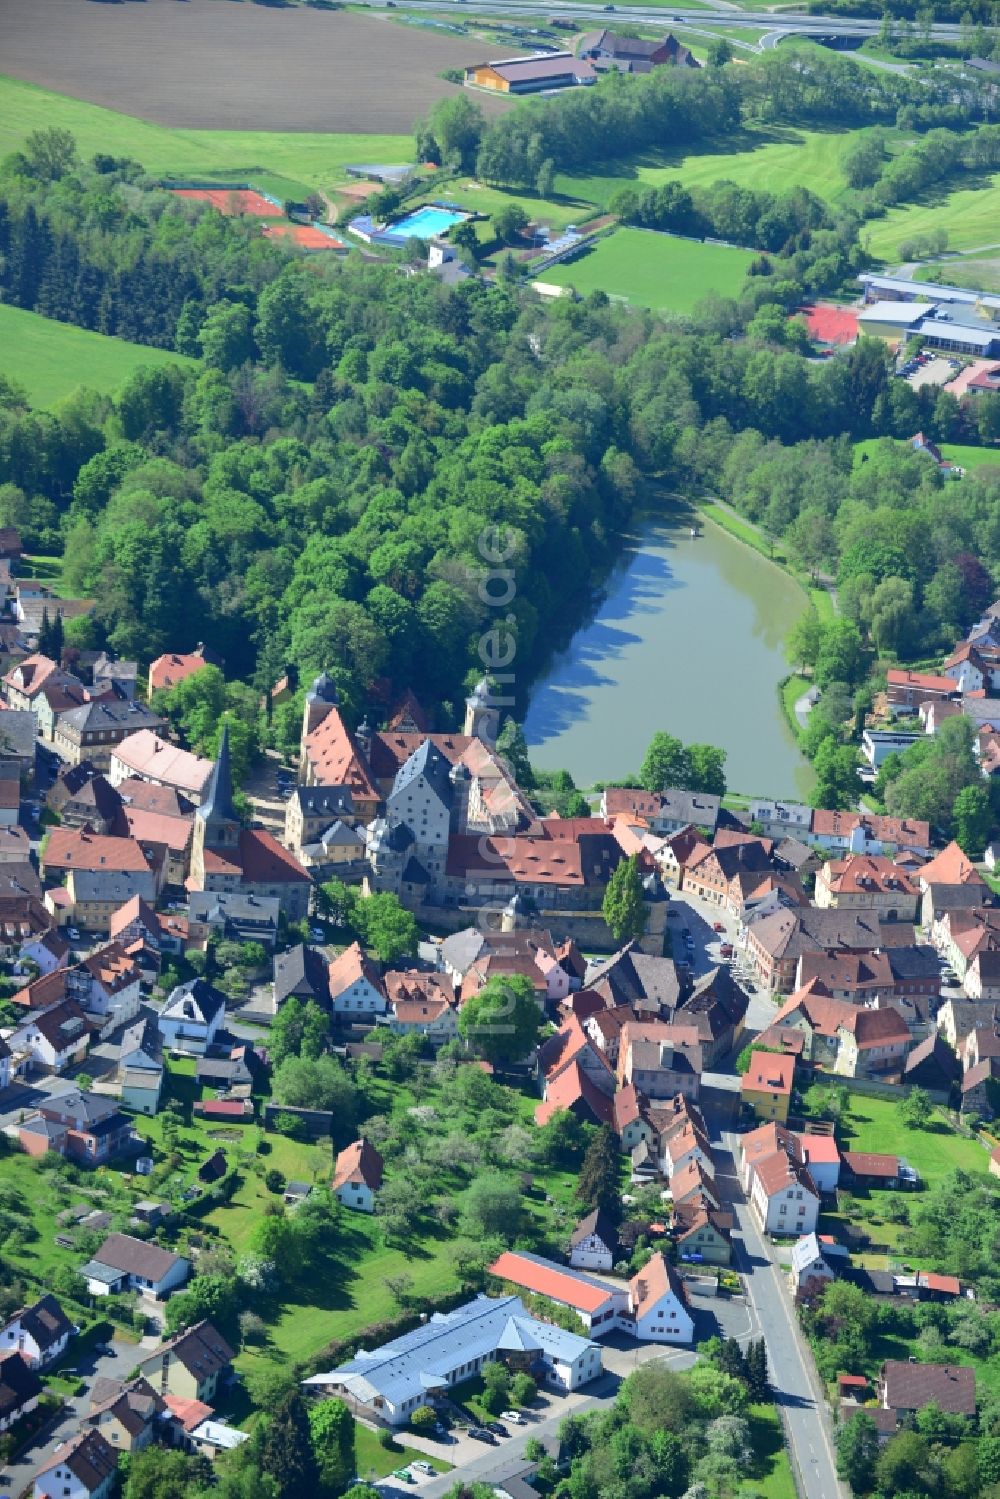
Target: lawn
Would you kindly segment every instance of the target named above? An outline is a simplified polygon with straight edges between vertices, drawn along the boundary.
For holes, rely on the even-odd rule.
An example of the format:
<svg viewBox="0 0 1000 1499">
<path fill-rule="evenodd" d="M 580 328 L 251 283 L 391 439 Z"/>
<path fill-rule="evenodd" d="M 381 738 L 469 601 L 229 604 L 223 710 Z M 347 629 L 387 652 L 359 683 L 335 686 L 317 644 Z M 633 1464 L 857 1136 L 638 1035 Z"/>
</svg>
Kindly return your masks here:
<svg viewBox="0 0 1000 1499">
<path fill-rule="evenodd" d="M 795 704 L 811 684 L 811 679 L 794 674 L 785 680 L 781 689 L 782 702 L 786 720 L 796 737 L 801 732 L 795 712 Z"/>
<path fill-rule="evenodd" d="M 60 322 L 20 309 L 0 304 L 0 347 L 3 351 L 3 373 L 26 388 L 32 406 L 50 408 L 81 386 L 104 393 L 114 392 L 136 368 L 171 363 L 191 365 L 195 362 L 170 352 L 121 340 Z"/>
<path fill-rule="evenodd" d="M 937 1109 L 927 1128 L 911 1129 L 898 1119 L 896 1103 L 890 1099 L 873 1098 L 851 1093 L 848 1113 L 842 1121 L 839 1132 L 842 1146 L 850 1150 L 886 1153 L 904 1156 L 917 1170 L 928 1185 L 932 1186 L 949 1171 L 958 1168 L 971 1172 L 987 1172 L 989 1156 L 980 1144 L 955 1132 Z"/>
<path fill-rule="evenodd" d="M 375 1477 L 384 1479 L 395 1470 L 404 1467 L 414 1460 L 428 1461 L 440 1472 L 450 1471 L 450 1465 L 434 1457 L 407 1446 L 397 1440 L 395 1450 L 382 1447 L 374 1430 L 356 1421 L 355 1426 L 356 1475 L 363 1479 Z"/>
<path fill-rule="evenodd" d="M 996 254 L 979 257 L 974 255 L 958 257 L 918 267 L 913 274 L 914 279 L 923 283 L 933 283 L 964 287 L 968 289 L 1000 292 L 1000 258 Z"/>
<path fill-rule="evenodd" d="M 947 232 L 949 249 L 960 250 L 997 245 L 1000 220 L 1000 173 L 980 178 L 974 185 L 928 194 L 928 201 L 892 208 L 883 218 L 874 220 L 862 229 L 862 239 L 872 254 L 891 263 L 899 260 L 901 242 L 939 230 Z"/>
<path fill-rule="evenodd" d="M 751 1438 L 753 1478 L 746 1483 L 742 1492 L 767 1499 L 796 1499 L 797 1492 L 778 1412 L 773 1404 L 752 1405 L 748 1413 L 751 1430 Z"/>
<path fill-rule="evenodd" d="M 543 275 L 546 283 L 572 287 L 582 294 L 598 289 L 654 309 L 687 314 L 705 295 L 737 296 L 754 255 L 749 251 L 681 239 L 635 228 L 624 228 L 599 241 L 596 247 L 570 263 L 561 263 Z"/>
<path fill-rule="evenodd" d="M 316 188 L 326 188 L 345 179 L 347 163 L 400 162 L 412 159 L 413 143 L 409 135 L 203 130 L 164 127 L 8 77 L 0 77 L 0 156 L 18 148 L 30 131 L 54 126 L 72 131 L 84 158 L 99 151 L 124 153 L 140 162 L 151 174 L 251 178 L 268 183 L 268 190 L 298 196 Z"/>
<path fill-rule="evenodd" d="M 1000 449 L 953 444 L 941 444 L 942 456 L 951 462 L 967 469 L 974 469 L 986 467 L 1000 467 Z"/>
</svg>

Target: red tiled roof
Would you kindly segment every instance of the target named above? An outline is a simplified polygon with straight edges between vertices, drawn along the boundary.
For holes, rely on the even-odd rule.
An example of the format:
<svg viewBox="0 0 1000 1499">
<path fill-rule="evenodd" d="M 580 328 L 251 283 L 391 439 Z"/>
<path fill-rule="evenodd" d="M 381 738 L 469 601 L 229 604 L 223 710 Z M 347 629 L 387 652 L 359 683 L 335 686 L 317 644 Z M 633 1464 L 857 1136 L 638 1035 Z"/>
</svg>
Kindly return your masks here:
<svg viewBox="0 0 1000 1499">
<path fill-rule="evenodd" d="M 149 872 L 150 865 L 140 845 L 132 839 L 97 835 L 79 830 L 56 827 L 51 829 L 44 855 L 45 869 L 74 869 L 92 871 L 107 870 L 117 872 Z"/>
<path fill-rule="evenodd" d="M 336 1191 L 348 1182 L 365 1184 L 372 1192 L 380 1190 L 383 1178 L 383 1159 L 380 1152 L 363 1136 L 338 1154 L 331 1188 Z"/>
<path fill-rule="evenodd" d="M 547 1086 L 545 1100 L 536 1106 L 534 1113 L 536 1123 L 543 1127 L 555 1112 L 572 1108 L 579 1101 L 584 1102 L 601 1123 L 610 1123 L 612 1114 L 612 1100 L 594 1084 L 578 1062 L 574 1060 L 561 1071 Z"/>
<path fill-rule="evenodd" d="M 179 1397 L 166 1392 L 162 1397 L 164 1403 L 186 1432 L 191 1432 L 204 1421 L 213 1415 L 213 1408 L 196 1399 Z"/>
<path fill-rule="evenodd" d="M 957 1296 L 961 1293 L 959 1278 L 951 1275 L 921 1271 L 917 1275 L 918 1285 L 939 1293 Z"/>
<path fill-rule="evenodd" d="M 971 861 L 956 842 L 952 841 L 945 849 L 923 865 L 919 871 L 919 879 L 922 886 L 928 886 L 934 884 L 984 884 L 982 877 Z"/>
<path fill-rule="evenodd" d="M 568 1271 L 542 1264 L 514 1251 L 505 1251 L 488 1269 L 492 1275 L 585 1313 L 591 1314 L 605 1307 L 613 1294 L 612 1289 L 595 1286 Z"/>
<path fill-rule="evenodd" d="M 888 1179 L 897 1179 L 899 1172 L 899 1158 L 894 1155 L 865 1152 L 844 1151 L 843 1160 L 853 1174 L 857 1176 L 870 1176 Z"/>
<path fill-rule="evenodd" d="M 795 1060 L 793 1056 L 778 1055 L 757 1050 L 752 1052 L 748 1069 L 741 1079 L 742 1090 L 764 1091 L 790 1095 L 793 1084 L 795 1065 Z"/>
</svg>

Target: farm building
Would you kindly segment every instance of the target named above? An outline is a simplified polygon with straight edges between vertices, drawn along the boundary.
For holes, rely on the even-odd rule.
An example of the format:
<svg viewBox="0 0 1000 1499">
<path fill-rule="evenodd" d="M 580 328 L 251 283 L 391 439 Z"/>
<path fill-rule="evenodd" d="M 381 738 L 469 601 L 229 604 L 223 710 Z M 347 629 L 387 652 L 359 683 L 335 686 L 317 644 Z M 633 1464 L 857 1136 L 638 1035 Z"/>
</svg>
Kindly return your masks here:
<svg viewBox="0 0 1000 1499">
<path fill-rule="evenodd" d="M 498 92 L 518 95 L 593 83 L 597 76 L 593 64 L 585 59 L 577 59 L 571 52 L 558 52 L 485 62 L 466 68 L 464 84 Z"/>
<path fill-rule="evenodd" d="M 601 30 L 587 33 L 580 39 L 579 57 L 592 61 L 598 72 L 614 70 L 636 74 L 645 74 L 657 66 L 670 65 L 697 69 L 700 65 L 689 49 L 670 34 L 661 40 L 649 41 L 620 34 L 605 28 Z"/>
</svg>

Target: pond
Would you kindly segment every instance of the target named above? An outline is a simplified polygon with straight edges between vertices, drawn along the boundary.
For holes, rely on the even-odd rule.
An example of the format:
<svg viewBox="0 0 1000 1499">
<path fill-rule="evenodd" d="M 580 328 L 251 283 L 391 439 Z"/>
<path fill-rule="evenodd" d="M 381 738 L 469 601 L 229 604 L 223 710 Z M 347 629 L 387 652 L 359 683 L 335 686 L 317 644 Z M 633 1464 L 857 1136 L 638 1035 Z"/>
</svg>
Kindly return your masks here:
<svg viewBox="0 0 1000 1499">
<path fill-rule="evenodd" d="M 802 589 L 788 574 L 711 522 L 698 519 L 698 536 L 690 536 L 691 514 L 672 508 L 639 516 L 597 608 L 533 688 L 524 727 L 532 761 L 541 769 L 566 768 L 581 788 L 637 771 L 653 733 L 663 729 L 686 742 L 706 742 L 726 748 L 728 786 L 734 792 L 799 798 L 808 790 L 812 775 L 783 716 L 777 686 L 789 670 L 783 651 L 784 638 L 806 604 Z"/>
</svg>

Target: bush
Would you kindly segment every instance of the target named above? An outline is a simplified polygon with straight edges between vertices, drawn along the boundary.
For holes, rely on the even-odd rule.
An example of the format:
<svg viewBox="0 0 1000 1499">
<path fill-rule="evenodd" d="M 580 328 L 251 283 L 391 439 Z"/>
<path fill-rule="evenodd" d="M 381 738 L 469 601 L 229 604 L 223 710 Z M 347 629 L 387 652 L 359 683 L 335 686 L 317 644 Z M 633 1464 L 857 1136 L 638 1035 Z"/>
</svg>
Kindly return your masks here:
<svg viewBox="0 0 1000 1499">
<path fill-rule="evenodd" d="M 420 1405 L 413 1411 L 410 1421 L 411 1426 L 415 1432 L 427 1432 L 433 1429 L 437 1423 L 437 1416 L 433 1408 L 427 1405 Z"/>
<path fill-rule="evenodd" d="M 264 1183 L 267 1190 L 272 1193 L 277 1194 L 283 1193 L 286 1180 L 283 1173 L 276 1168 L 271 1168 L 266 1171 L 264 1178 Z"/>
<path fill-rule="evenodd" d="M 378 1431 L 378 1435 L 377 1439 L 381 1448 L 388 1451 L 396 1451 L 400 1449 L 391 1430 L 382 1426 Z"/>
<path fill-rule="evenodd" d="M 537 1393 L 537 1386 L 535 1380 L 528 1373 L 521 1372 L 514 1375 L 511 1384 L 511 1395 L 515 1403 L 519 1406 L 530 1406 L 535 1400 Z"/>
</svg>

